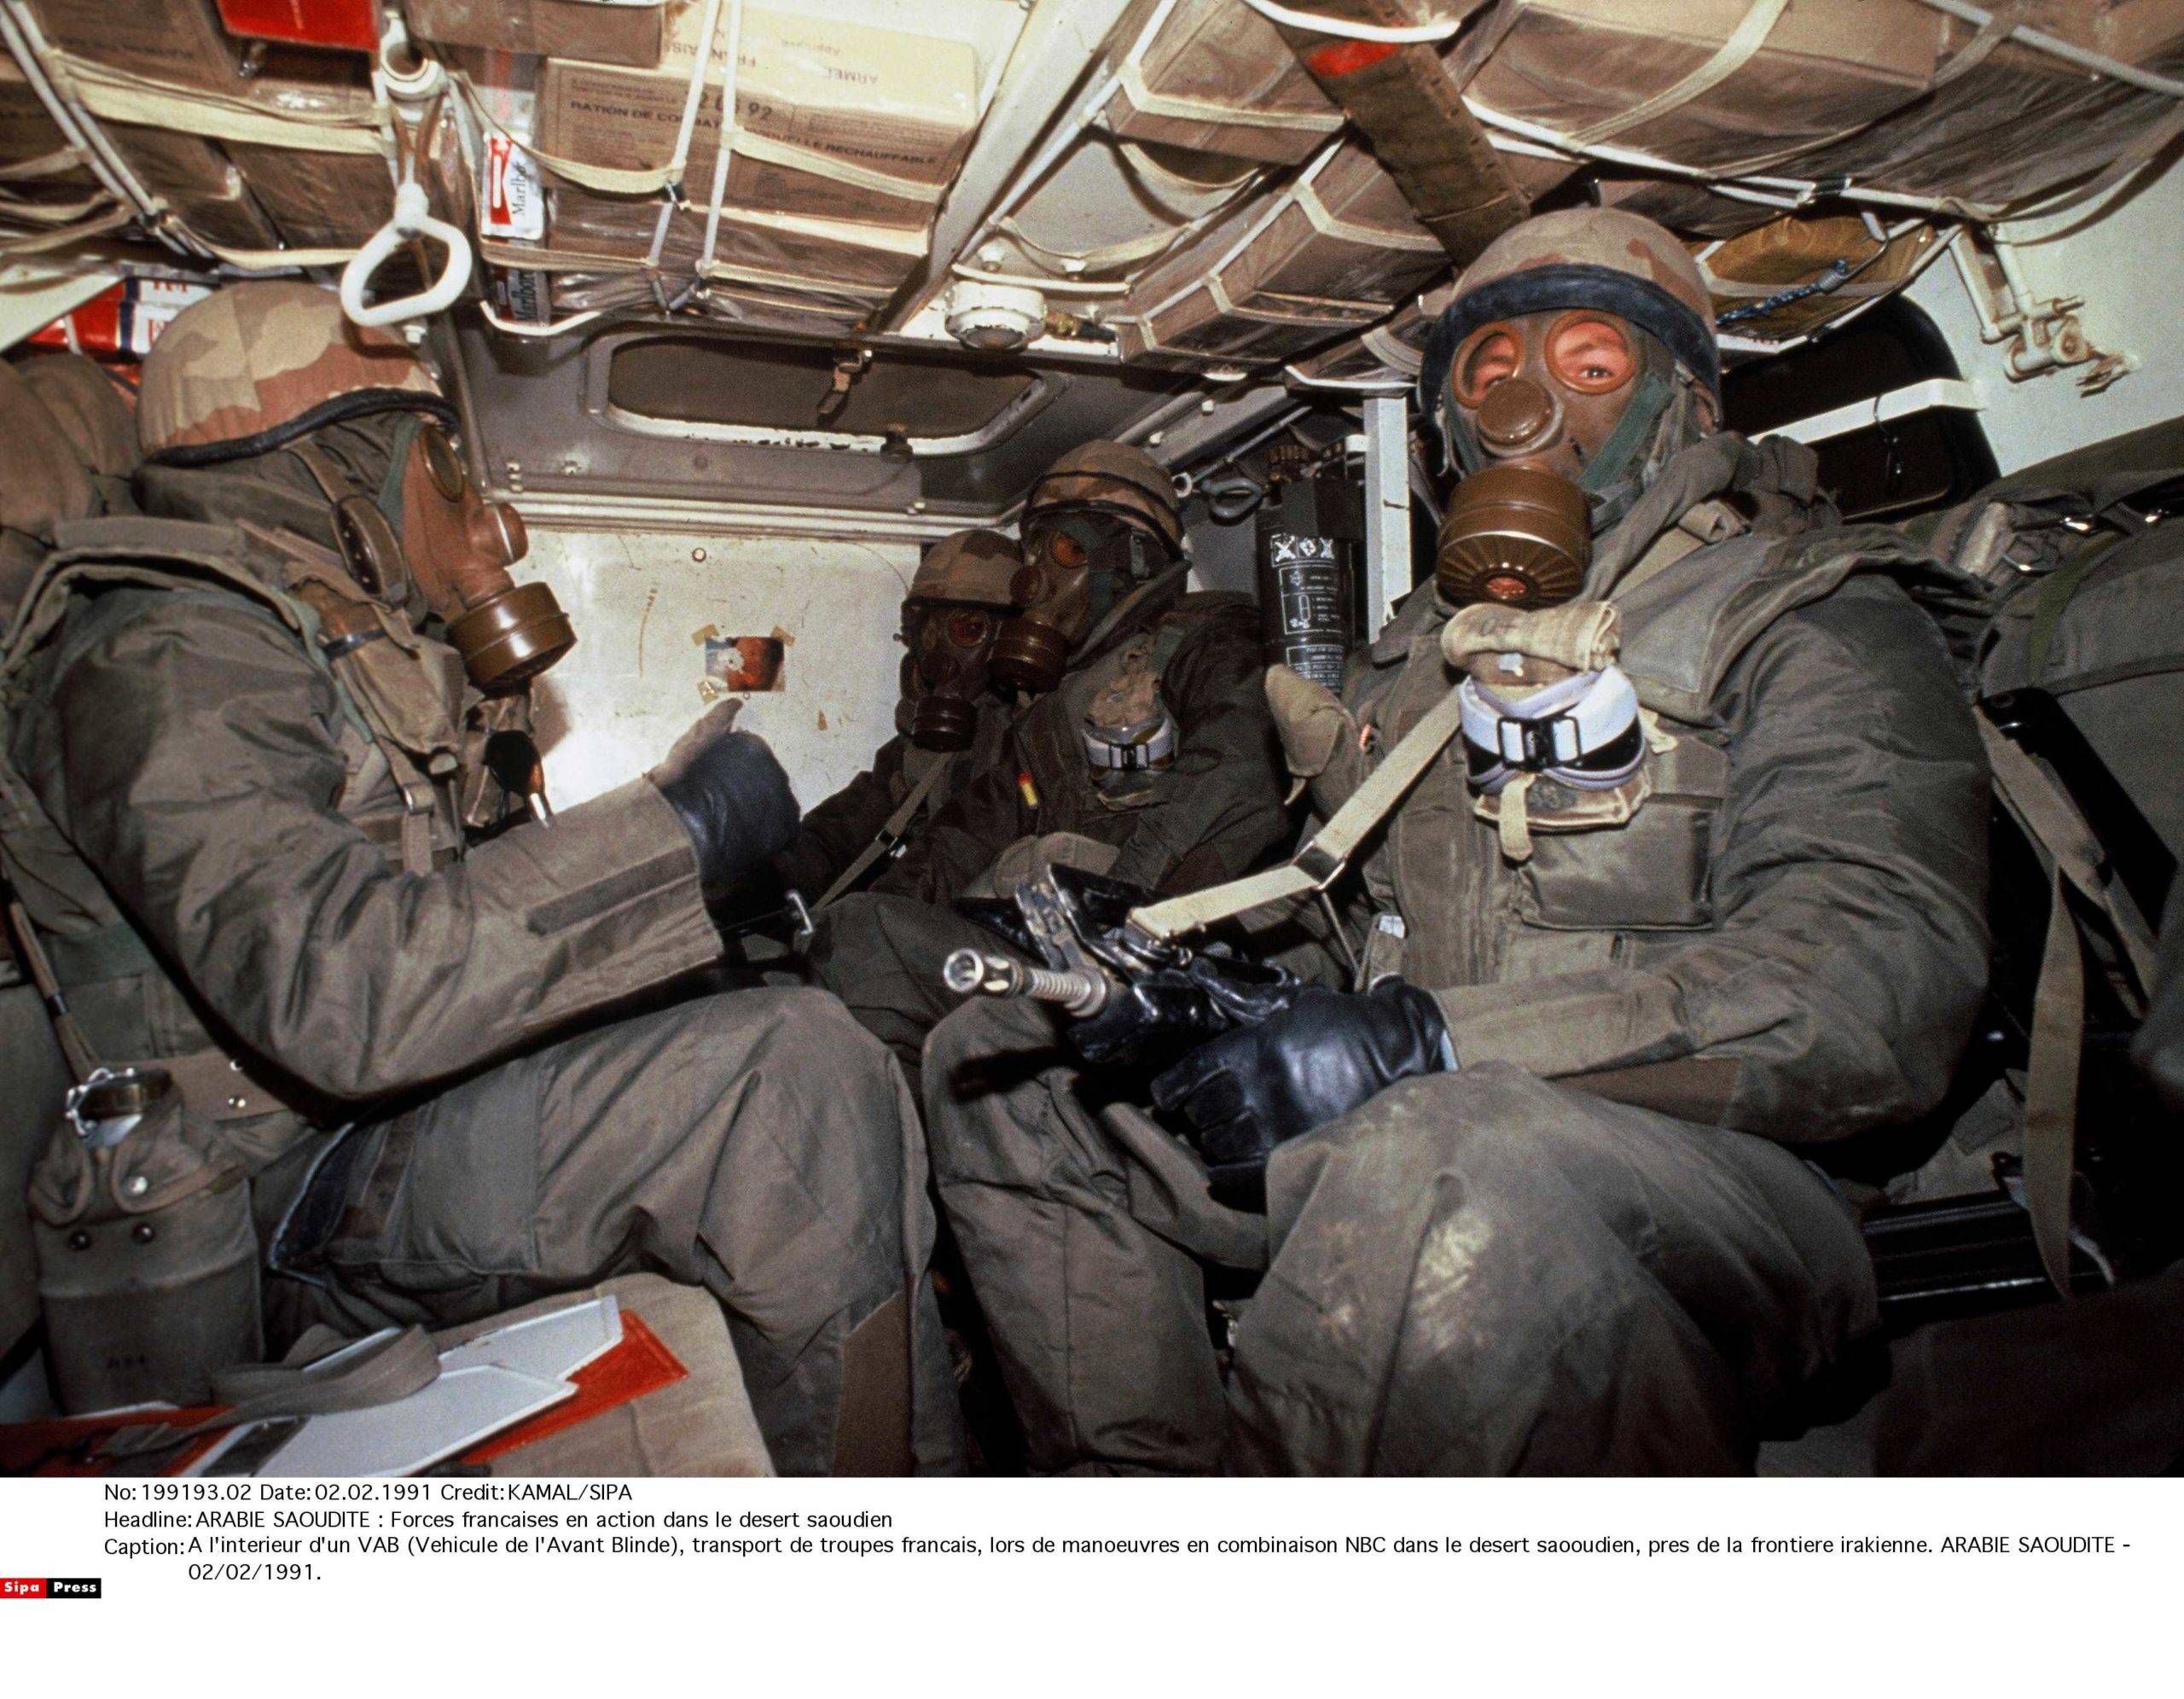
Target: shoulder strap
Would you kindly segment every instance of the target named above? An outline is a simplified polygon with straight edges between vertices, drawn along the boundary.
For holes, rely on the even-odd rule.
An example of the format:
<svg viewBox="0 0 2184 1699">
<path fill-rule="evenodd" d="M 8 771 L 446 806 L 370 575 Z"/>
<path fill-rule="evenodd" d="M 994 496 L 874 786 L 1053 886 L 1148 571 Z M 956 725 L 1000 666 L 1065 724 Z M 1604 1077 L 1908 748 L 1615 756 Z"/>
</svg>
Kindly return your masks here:
<svg viewBox="0 0 2184 1699">
<path fill-rule="evenodd" d="M 2038 686 L 2046 683 L 2053 643 L 2067 606 L 2092 572 L 2111 551 L 2111 547 L 2094 547 L 2045 576 L 2036 593 L 2033 616 L 2027 637 L 2027 655 L 2030 682 Z"/>
<path fill-rule="evenodd" d="M 2024 1200 L 2044 1269 L 2059 1293 L 2069 1296 L 2078 1086 L 2085 1006 L 2084 963 L 2068 894 L 2073 890 L 2107 920 L 2141 988 L 2151 987 L 2154 964 L 2154 939 L 2142 916 L 2100 879 L 2100 847 L 2074 804 L 2032 757 L 2003 735 L 1983 713 L 1976 716 L 1999 799 L 2048 858 L 2050 914 L 2036 990 L 2027 1065 Z"/>
<path fill-rule="evenodd" d="M 0 899 L 4 899 L 6 920 L 18 956 L 24 963 L 40 997 L 71 1074 L 79 1085 L 88 1083 L 102 1064 L 97 1052 L 71 1010 L 34 926 L 11 887 L 0 880 Z"/>
<path fill-rule="evenodd" d="M 1267 903 L 1326 891 L 1340 875 L 1362 841 L 1394 808 L 1456 734 L 1462 722 L 1459 689 L 1452 688 L 1409 732 L 1333 815 L 1287 862 L 1256 874 L 1133 911 L 1130 922 L 1156 940 L 1169 940 Z"/>
<path fill-rule="evenodd" d="M 943 779 L 956 764 L 954 756 L 946 760 L 934 763 L 887 818 L 874 838 L 811 906 L 814 913 L 822 911 L 854 887 L 877 862 L 893 852 L 909 827 Z"/>
</svg>

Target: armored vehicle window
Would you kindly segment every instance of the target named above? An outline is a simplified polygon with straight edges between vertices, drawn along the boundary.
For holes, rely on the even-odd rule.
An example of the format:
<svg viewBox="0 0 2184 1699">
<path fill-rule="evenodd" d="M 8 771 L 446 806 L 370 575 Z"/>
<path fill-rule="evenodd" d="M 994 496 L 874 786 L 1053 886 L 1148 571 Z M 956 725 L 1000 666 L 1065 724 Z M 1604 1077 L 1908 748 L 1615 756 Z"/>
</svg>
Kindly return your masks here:
<svg viewBox="0 0 2184 1699">
<path fill-rule="evenodd" d="M 1942 336 L 1922 310 L 1898 297 L 1885 302 L 1839 330 L 1792 351 L 1733 369 L 1723 380 L 1728 426 L 1752 437 L 1937 378 L 1954 379 L 1961 375 Z M 1897 520 L 1966 498 L 1997 475 L 1995 459 L 1975 416 L 1960 408 L 1932 407 L 1814 441 L 1822 486 L 1833 492 L 1847 519 Z"/>
<path fill-rule="evenodd" d="M 826 348 L 729 343 L 716 338 L 670 336 L 630 341 L 613 352 L 608 379 L 608 402 L 629 414 L 681 422 L 873 435 L 899 430 L 915 439 L 971 436 L 994 422 L 1039 380 L 1025 369 L 877 358 L 850 376 L 846 397 L 832 409 L 837 365 Z"/>
</svg>

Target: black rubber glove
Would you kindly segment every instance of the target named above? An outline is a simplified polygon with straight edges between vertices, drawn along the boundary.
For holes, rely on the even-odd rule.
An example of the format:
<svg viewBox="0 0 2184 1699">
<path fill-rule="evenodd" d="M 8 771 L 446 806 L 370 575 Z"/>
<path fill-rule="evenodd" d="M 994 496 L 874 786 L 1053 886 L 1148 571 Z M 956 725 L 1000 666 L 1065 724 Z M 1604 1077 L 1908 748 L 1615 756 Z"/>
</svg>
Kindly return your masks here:
<svg viewBox="0 0 2184 1699">
<path fill-rule="evenodd" d="M 1213 1196 L 1236 1207 L 1263 1209 L 1265 1164 L 1275 1146 L 1340 1117 L 1402 1079 L 1443 1070 L 1453 1064 L 1446 1027 L 1435 999 L 1419 988 L 1391 978 L 1365 994 L 1342 993 L 1314 986 L 1300 991 L 1287 1010 L 1258 1024 L 1236 1028 L 1198 1047 L 1151 1082 L 1154 1103 L 1165 1113 L 1180 1114 L 1209 1170 Z"/>
<path fill-rule="evenodd" d="M 703 893 L 710 902 L 726 895 L 794 840 L 801 816 L 786 774 L 763 738 L 733 730 L 740 702 L 719 703 L 686 731 L 649 777 L 678 815 L 689 836 L 697 858 Z"/>
</svg>

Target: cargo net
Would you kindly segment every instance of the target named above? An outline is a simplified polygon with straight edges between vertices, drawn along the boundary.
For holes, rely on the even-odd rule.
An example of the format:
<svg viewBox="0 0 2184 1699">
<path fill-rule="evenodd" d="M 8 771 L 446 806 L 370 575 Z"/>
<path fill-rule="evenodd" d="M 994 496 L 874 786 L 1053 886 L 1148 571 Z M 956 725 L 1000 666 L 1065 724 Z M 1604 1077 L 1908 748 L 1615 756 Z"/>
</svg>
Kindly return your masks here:
<svg viewBox="0 0 2184 1699">
<path fill-rule="evenodd" d="M 2184 127 L 2184 15 L 2170 6 L 2108 7 L 2088 0 L 2019 0 L 1989 9 L 1960 0 L 1882 0 L 1877 4 L 1680 0 L 1637 12 L 1619 0 L 1321 1 L 1306 7 L 1258 0 L 1159 0 L 1136 9 L 1135 33 L 1085 113 L 1085 128 L 1141 149 L 1183 148 L 1262 173 L 1292 171 L 1291 198 L 1339 155 L 1341 113 L 1312 81 L 1276 26 L 1365 43 L 1430 43 L 1519 189 L 1536 200 L 1584 183 L 1605 202 L 1646 213 L 1686 235 L 1709 274 L 1729 346 L 1778 346 L 1804 337 L 1901 288 L 1947 247 L 1951 228 L 2054 214 L 2100 197 L 2155 159 Z M 1327 231 L 1304 231 L 1253 197 L 1231 222 L 1190 228 L 1139 271 L 1118 312 L 1130 348 L 1187 359 L 1288 360 L 1293 377 L 1342 387 L 1381 387 L 1414 371 L 1424 320 L 1400 251 L 1351 271 L 1348 293 L 1266 287 L 1267 276 L 1327 271 Z M 1038 208 L 994 224 L 996 236 L 1019 236 Z"/>
<path fill-rule="evenodd" d="M 536 90 L 497 86 L 486 55 L 436 47 L 416 55 L 443 82 L 428 102 L 362 54 L 242 66 L 209 0 L 0 0 L 0 30 L 15 66 L 0 78 L 0 253 L 24 255 L 100 237 L 148 235 L 192 259 L 237 272 L 343 264 L 389 220 L 395 183 L 416 181 L 442 218 L 476 235 L 487 317 L 510 332 L 554 335 L 606 312 L 681 311 L 823 336 L 897 323 L 916 280 L 1022 282 L 1112 328 L 1125 356 L 1210 368 L 1284 364 L 1304 381 L 1379 387 L 1409 375 L 1445 259 L 1297 56 L 1295 34 L 1429 46 L 1522 192 L 1534 200 L 1585 188 L 1683 233 L 1711 278 L 1725 335 L 1758 345 L 1798 339 L 1902 287 L 1946 247 L 1949 228 L 2058 213 L 2117 189 L 2184 131 L 2184 14 L 2156 0 L 1664 0 L 1640 12 L 1617 0 L 1136 0 L 1087 84 L 951 255 L 932 252 L 936 218 L 1007 67 L 1005 49 L 860 26 L 848 33 L 873 73 L 848 100 L 810 58 L 822 21 L 741 0 L 700 0 L 663 11 L 663 51 L 648 67 L 543 57 Z M 462 13 L 455 0 L 412 0 L 411 20 Z"/>
</svg>

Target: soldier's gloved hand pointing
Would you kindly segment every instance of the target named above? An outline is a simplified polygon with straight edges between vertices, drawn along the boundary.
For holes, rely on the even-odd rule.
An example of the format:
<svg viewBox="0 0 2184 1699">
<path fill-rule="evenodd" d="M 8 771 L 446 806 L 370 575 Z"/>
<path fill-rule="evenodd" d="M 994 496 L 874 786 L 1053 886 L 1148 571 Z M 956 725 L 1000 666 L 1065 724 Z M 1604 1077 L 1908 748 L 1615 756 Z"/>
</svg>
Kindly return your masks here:
<svg viewBox="0 0 2184 1699">
<path fill-rule="evenodd" d="M 1391 977 L 1364 994 L 1347 994 L 1315 986 L 1304 989 L 1286 1011 L 1257 1025 L 1236 1028 L 1202 1044 L 1152 1081 L 1152 1096 L 1161 1111 L 1182 1115 L 1208 1169 L 1212 1195 L 1234 1207 L 1263 1209 L 1265 1165 L 1275 1146 L 1347 1114 L 1399 1079 L 1454 1068 L 1456 1061 L 1436 1000 L 1422 990 Z"/>
<path fill-rule="evenodd" d="M 767 744 L 756 735 L 733 730 L 740 701 L 719 703 L 684 733 L 649 777 L 679 816 L 696 853 L 702 888 L 707 899 L 717 899 L 737 886 L 794 839 L 801 816 L 786 774 Z"/>
</svg>

